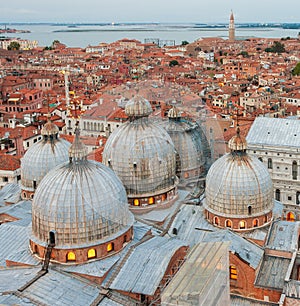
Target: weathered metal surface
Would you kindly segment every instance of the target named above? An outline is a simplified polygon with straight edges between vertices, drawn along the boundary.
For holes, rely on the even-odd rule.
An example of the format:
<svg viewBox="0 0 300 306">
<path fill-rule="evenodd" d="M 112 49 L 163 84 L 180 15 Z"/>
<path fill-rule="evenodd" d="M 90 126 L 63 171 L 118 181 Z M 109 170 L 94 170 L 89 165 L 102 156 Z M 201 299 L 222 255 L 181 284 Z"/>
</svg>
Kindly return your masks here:
<svg viewBox="0 0 300 306">
<path fill-rule="evenodd" d="M 30 191 L 34 191 L 33 180 L 38 185 L 44 176 L 51 170 L 56 166 L 68 160 L 68 150 L 70 146 L 70 143 L 63 139 L 58 138 L 51 142 L 41 140 L 30 147 L 21 160 L 21 188 Z"/>
<path fill-rule="evenodd" d="M 217 160 L 211 167 L 207 175 L 206 182 L 206 205 L 208 209 L 216 212 L 221 215 L 231 217 L 236 217 L 249 216 L 249 212 L 248 207 L 250 206 L 252 216 L 265 214 L 273 209 L 273 190 L 272 181 L 269 173 L 266 167 L 254 156 L 246 154 L 236 154 L 228 153 Z"/>
<path fill-rule="evenodd" d="M 300 120 L 276 118 L 257 117 L 252 125 L 246 139 L 250 146 L 251 144 L 260 145 L 286 147 L 300 147 Z"/>
<path fill-rule="evenodd" d="M 177 184 L 176 179 L 176 153 L 172 140 L 166 131 L 161 127 L 156 124 L 149 121 L 147 117 L 142 117 L 139 115 L 141 106 L 139 106 L 135 117 L 134 105 L 131 105 L 132 110 L 131 121 L 124 124 L 114 131 L 107 140 L 103 154 L 103 163 L 112 168 L 119 177 L 124 185 L 129 196 L 149 194 L 149 196 L 166 192 L 172 189 Z M 140 100 L 134 100 L 134 103 L 145 103 L 143 107 L 147 109 L 146 101 L 142 99 Z"/>
<path fill-rule="evenodd" d="M 186 245 L 183 241 L 176 239 L 169 239 L 162 237 L 154 237 L 135 248 L 112 283 L 110 288 L 113 289 L 149 295 L 153 295 L 157 288 L 174 253 L 182 246 Z"/>
<path fill-rule="evenodd" d="M 65 163 L 49 173 L 42 181 L 38 187 L 32 205 L 33 210 L 32 220 L 33 236 L 46 243 L 49 235 L 49 231 L 56 230 L 56 246 L 62 247 L 67 246 L 85 245 L 91 243 L 95 243 L 120 232 L 125 232 L 133 223 L 133 217 L 128 208 L 126 192 L 121 182 L 111 170 L 98 162 L 83 160 L 78 163 Z"/>
</svg>

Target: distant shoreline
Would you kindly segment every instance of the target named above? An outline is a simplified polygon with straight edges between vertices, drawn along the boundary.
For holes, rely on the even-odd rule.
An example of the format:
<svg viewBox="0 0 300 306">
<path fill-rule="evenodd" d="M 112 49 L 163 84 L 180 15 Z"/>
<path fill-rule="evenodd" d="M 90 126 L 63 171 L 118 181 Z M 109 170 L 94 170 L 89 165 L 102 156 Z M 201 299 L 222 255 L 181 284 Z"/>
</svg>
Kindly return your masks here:
<svg viewBox="0 0 300 306">
<path fill-rule="evenodd" d="M 73 29 L 69 29 L 55 30 L 51 32 L 56 33 L 75 33 L 94 32 L 159 32 L 162 30 L 160 29 L 138 28 L 129 28 L 102 29 L 80 29 L 77 28 Z M 189 29 L 189 31 L 194 31 L 201 32 L 201 30 L 206 31 L 211 31 L 211 32 L 223 30 L 226 31 L 229 29 L 225 28 L 216 28 L 194 27 Z M 253 29 L 257 31 L 271 31 L 272 28 L 244 28 L 239 29 L 242 31 L 253 31 Z M 165 32 L 173 32 L 179 29 L 177 28 L 171 28 L 169 29 L 164 29 Z"/>
<path fill-rule="evenodd" d="M 0 22 L 0 26 L 27 26 L 25 25 L 36 26 L 42 25 L 51 26 L 64 26 L 77 29 L 78 27 L 89 26 L 101 26 L 105 27 L 110 26 L 117 28 L 117 27 L 144 26 L 172 27 L 176 28 L 177 27 L 185 28 L 183 27 L 191 27 L 209 29 L 224 29 L 228 28 L 228 23 L 217 23 L 219 22 L 211 23 L 185 22 L 178 22 L 166 23 L 162 22 L 136 23 L 132 22 L 126 23 L 127 22 L 121 23 L 106 23 L 108 22 L 100 23 L 64 23 L 42 22 L 30 22 L 26 23 L 22 22 L 15 22 L 8 23 Z M 294 29 L 300 29 L 300 23 L 293 23 L 285 22 L 277 23 L 275 22 L 271 23 L 267 23 L 249 22 L 247 23 L 235 23 L 235 28 L 271 28 Z"/>
</svg>

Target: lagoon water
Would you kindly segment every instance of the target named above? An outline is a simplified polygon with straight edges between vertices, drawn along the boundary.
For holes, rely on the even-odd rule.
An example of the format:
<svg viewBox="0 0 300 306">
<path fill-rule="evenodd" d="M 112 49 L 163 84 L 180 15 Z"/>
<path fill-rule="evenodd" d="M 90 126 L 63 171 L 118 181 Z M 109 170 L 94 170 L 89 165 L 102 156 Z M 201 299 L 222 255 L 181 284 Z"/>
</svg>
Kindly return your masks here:
<svg viewBox="0 0 300 306">
<path fill-rule="evenodd" d="M 31 33 L 3 34 L 3 36 L 10 37 L 18 37 L 24 39 L 37 40 L 40 46 L 49 46 L 54 40 L 58 40 L 70 47 L 85 47 L 89 45 L 96 45 L 102 42 L 110 43 L 123 38 L 139 39 L 142 43 L 147 38 L 157 38 L 161 40 L 175 40 L 176 45 L 184 41 L 192 42 L 202 37 L 221 37 L 226 39 L 228 36 L 228 29 L 224 28 L 206 28 L 196 24 L 192 23 L 190 24 L 119 24 L 115 25 L 111 24 L 101 25 L 62 25 L 40 24 L 6 25 L 8 27 L 23 30 L 29 30 Z M 264 28 L 236 28 L 236 35 L 237 39 L 242 39 L 252 37 L 275 38 L 288 37 L 297 37 L 300 29 Z M 4 28 L 3 24 L 0 28 Z"/>
</svg>

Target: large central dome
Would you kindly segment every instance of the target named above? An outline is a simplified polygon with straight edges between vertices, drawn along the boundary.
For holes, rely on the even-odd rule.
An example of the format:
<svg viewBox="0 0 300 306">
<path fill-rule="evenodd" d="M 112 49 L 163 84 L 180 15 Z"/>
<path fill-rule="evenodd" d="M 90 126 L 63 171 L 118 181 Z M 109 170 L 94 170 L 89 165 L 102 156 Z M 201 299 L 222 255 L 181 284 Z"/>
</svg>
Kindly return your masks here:
<svg viewBox="0 0 300 306">
<path fill-rule="evenodd" d="M 211 167 L 207 175 L 206 182 L 206 200 L 205 205 L 208 220 L 219 226 L 232 228 L 238 230 L 243 230 L 265 225 L 271 221 L 273 205 L 273 192 L 272 181 L 268 171 L 262 162 L 255 157 L 246 153 L 246 140 L 238 134 L 229 141 L 229 147 L 231 152 L 218 159 Z"/>
<path fill-rule="evenodd" d="M 176 152 L 172 141 L 169 135 L 163 128 L 148 120 L 149 112 L 152 110 L 149 102 L 142 97 L 136 97 L 130 100 L 126 106 L 125 110 L 131 121 L 124 124 L 113 132 L 108 139 L 103 154 L 103 162 L 114 170 L 121 180 L 125 187 L 128 195 L 128 200 L 132 208 L 143 208 L 143 210 L 150 209 L 168 204 L 173 199 L 176 194 L 176 187 L 177 183 L 176 172 Z"/>
<path fill-rule="evenodd" d="M 97 162 L 86 160 L 87 151 L 77 135 L 74 142 L 69 151 L 70 161 L 59 166 L 48 173 L 41 182 L 37 189 L 32 205 L 32 249 L 35 245 L 45 245 L 51 231 L 55 231 L 55 249 L 83 249 L 100 246 L 104 244 L 114 243 L 114 250 L 122 249 L 124 242 L 129 241 L 132 235 L 133 216 L 128 209 L 126 192 L 121 182 L 111 169 Z M 104 257 L 106 253 L 101 247 L 97 252 L 97 257 Z M 61 257 L 60 251 L 56 255 L 58 261 L 65 262 L 65 255 Z"/>
</svg>

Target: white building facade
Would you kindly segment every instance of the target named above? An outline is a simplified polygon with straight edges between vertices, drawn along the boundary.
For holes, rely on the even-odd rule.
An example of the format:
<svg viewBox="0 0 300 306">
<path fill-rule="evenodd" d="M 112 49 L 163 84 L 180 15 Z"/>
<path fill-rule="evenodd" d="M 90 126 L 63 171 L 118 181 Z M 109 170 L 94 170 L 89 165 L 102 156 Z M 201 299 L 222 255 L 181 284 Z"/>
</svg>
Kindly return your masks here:
<svg viewBox="0 0 300 306">
<path fill-rule="evenodd" d="M 300 220 L 300 120 L 294 119 L 285 119 L 273 118 L 259 117 L 255 119 L 246 139 L 248 144 L 249 152 L 257 156 L 267 167 L 273 182 L 274 198 L 284 204 L 284 218 L 291 221 Z"/>
</svg>

